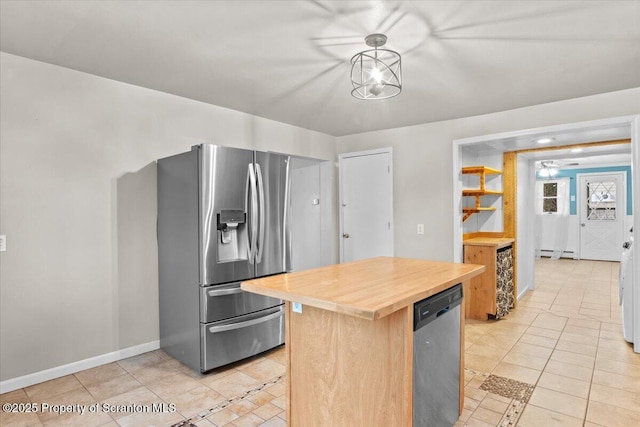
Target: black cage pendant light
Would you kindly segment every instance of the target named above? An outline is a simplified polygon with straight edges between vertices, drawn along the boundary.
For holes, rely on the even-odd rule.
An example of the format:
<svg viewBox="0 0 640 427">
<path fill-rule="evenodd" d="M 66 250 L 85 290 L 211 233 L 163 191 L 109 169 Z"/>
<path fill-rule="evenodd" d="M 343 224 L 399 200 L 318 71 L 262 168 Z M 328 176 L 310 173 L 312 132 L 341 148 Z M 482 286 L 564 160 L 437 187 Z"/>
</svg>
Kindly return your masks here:
<svg viewBox="0 0 640 427">
<path fill-rule="evenodd" d="M 386 44 L 387 36 L 383 34 L 371 34 L 365 37 L 365 43 L 374 48 L 363 51 L 353 56 L 351 60 L 351 79 L 353 87 L 351 93 L 355 98 L 368 100 L 377 99 L 384 99 L 393 97 L 399 94 L 402 90 L 401 69 L 401 55 L 394 51 L 380 48 Z"/>
</svg>

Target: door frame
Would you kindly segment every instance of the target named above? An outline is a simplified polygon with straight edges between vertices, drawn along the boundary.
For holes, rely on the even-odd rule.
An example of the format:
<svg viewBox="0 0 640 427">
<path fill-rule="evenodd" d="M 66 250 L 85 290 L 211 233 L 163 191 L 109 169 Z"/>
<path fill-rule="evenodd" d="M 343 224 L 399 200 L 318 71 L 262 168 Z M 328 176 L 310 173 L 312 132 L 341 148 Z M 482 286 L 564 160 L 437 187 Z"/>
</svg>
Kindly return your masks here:
<svg viewBox="0 0 640 427">
<path fill-rule="evenodd" d="M 582 231 L 580 226 L 583 212 L 585 207 L 581 202 L 584 196 L 582 186 L 580 183 L 581 177 L 609 175 L 622 175 L 622 183 L 623 191 L 621 192 L 622 196 L 622 209 L 623 215 L 620 222 L 620 233 L 621 239 L 619 247 L 621 248 L 624 241 L 624 235 L 627 214 L 626 185 L 627 175 L 626 171 L 613 171 L 611 172 L 600 172 L 580 173 L 576 174 L 576 213 L 578 216 L 578 236 L 577 259 L 582 259 Z M 615 199 L 618 199 L 617 194 Z"/>
<path fill-rule="evenodd" d="M 390 209 L 390 222 L 391 244 L 390 253 L 394 256 L 395 239 L 394 228 L 394 214 L 393 195 L 394 191 L 393 182 L 393 152 L 392 147 L 387 147 L 385 148 L 375 149 L 356 152 L 343 153 L 338 155 L 338 172 L 339 176 L 338 183 L 339 189 L 338 187 L 339 227 L 339 233 L 338 237 L 339 245 L 339 255 L 340 263 L 344 262 L 343 237 L 344 230 L 343 211 L 343 160 L 347 158 L 373 155 L 380 154 L 388 154 L 390 158 L 389 166 L 390 168 L 388 176 L 391 181 L 391 194 L 389 195 Z"/>
<path fill-rule="evenodd" d="M 463 261 L 462 237 L 463 233 L 461 207 L 462 209 L 462 183 L 460 178 L 462 147 L 471 144 L 484 143 L 507 137 L 519 137 L 532 141 L 535 136 L 556 133 L 564 133 L 578 131 L 599 126 L 603 128 L 621 126 L 630 126 L 632 170 L 637 172 L 632 175 L 632 184 L 635 189 L 640 188 L 640 146 L 640 114 L 636 114 L 596 120 L 569 123 L 558 125 L 548 126 L 459 139 L 454 140 L 452 145 L 453 163 L 452 175 L 453 179 L 453 190 L 452 199 L 454 219 L 452 224 L 453 232 L 453 260 L 458 263 Z M 633 288 L 633 298 L 634 351 L 640 354 L 640 274 L 635 274 Z M 633 197 L 633 225 L 635 230 L 640 230 L 640 197 Z M 640 251 L 633 251 L 633 264 L 636 271 L 640 271 Z M 534 142 L 530 145 L 533 149 Z"/>
</svg>

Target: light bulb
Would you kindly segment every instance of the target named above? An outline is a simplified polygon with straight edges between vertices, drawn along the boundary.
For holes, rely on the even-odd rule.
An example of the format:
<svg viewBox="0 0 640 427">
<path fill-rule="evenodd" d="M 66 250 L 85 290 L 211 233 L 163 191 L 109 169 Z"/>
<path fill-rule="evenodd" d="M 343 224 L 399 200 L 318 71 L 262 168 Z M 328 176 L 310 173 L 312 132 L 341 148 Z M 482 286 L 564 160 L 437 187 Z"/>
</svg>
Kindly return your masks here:
<svg viewBox="0 0 640 427">
<path fill-rule="evenodd" d="M 545 168 L 546 169 L 541 169 L 539 172 L 539 176 L 542 177 L 549 177 L 549 170 Z"/>
<path fill-rule="evenodd" d="M 377 68 L 373 68 L 370 72 L 371 77 L 375 82 L 379 84 L 382 83 L 383 75 L 383 73 Z"/>
<path fill-rule="evenodd" d="M 369 87 L 369 91 L 372 95 L 377 96 L 383 91 L 384 85 L 380 84 L 374 84 Z"/>
</svg>

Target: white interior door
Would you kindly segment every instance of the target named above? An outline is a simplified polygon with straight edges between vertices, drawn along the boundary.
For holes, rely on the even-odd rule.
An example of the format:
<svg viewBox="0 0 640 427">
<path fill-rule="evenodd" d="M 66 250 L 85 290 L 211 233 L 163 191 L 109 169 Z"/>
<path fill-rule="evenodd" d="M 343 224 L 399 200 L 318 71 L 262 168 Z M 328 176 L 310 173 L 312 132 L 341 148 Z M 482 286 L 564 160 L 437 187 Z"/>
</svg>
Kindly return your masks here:
<svg viewBox="0 0 640 427">
<path fill-rule="evenodd" d="M 626 213 L 625 197 L 626 193 L 626 181 L 624 173 L 619 172 L 615 173 L 589 174 L 578 174 L 578 206 L 580 218 L 580 259 L 586 259 L 608 261 L 620 261 L 622 244 L 624 222 Z"/>
<path fill-rule="evenodd" d="M 379 256 L 393 256 L 393 208 L 392 155 L 391 148 L 386 149 L 344 154 L 339 156 L 340 179 L 340 229 L 341 237 L 340 254 L 341 262 L 346 262 Z"/>
</svg>

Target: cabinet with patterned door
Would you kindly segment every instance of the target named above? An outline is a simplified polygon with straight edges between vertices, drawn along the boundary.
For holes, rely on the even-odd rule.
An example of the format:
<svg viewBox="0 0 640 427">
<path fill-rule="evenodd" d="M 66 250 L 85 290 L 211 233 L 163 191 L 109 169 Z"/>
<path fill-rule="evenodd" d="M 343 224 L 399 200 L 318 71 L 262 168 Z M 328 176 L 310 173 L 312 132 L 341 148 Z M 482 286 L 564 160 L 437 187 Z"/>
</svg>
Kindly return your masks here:
<svg viewBox="0 0 640 427">
<path fill-rule="evenodd" d="M 469 239 L 463 241 L 464 249 L 464 263 L 479 264 L 486 266 L 485 272 L 471 280 L 467 290 L 465 298 L 467 302 L 466 311 L 468 319 L 487 320 L 487 318 L 498 318 L 506 316 L 514 305 L 516 296 L 514 282 L 514 263 L 513 250 L 514 238 L 500 238 L 478 237 Z"/>
</svg>

